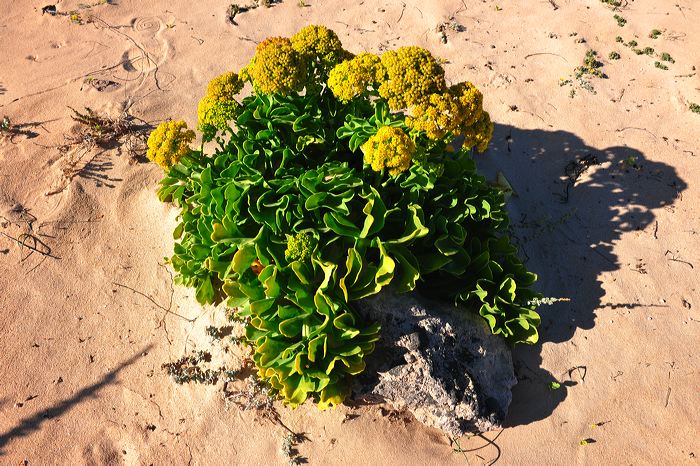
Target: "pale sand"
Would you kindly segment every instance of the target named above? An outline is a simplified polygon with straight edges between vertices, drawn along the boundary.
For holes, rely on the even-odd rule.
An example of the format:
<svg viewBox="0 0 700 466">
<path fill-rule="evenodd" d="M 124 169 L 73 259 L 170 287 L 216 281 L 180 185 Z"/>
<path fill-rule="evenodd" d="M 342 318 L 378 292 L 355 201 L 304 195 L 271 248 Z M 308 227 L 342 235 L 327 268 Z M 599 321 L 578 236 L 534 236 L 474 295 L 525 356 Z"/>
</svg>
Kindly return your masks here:
<svg viewBox="0 0 700 466">
<path fill-rule="evenodd" d="M 294 0 L 238 15 L 236 28 L 225 21 L 226 2 L 123 1 L 86 10 L 102 20 L 78 26 L 64 17 L 41 16 L 42 3 L 4 0 L 0 3 L 0 112 L 16 123 L 40 123 L 33 138 L 21 135 L 0 142 L 0 215 L 17 203 L 30 210 L 57 260 L 35 254 L 23 261 L 19 246 L 0 234 L 0 464 L 15 465 L 26 459 L 32 464 L 285 464 L 279 452 L 285 428 L 236 409 L 224 410 L 220 386 L 174 385 L 159 366 L 207 343 L 203 327 L 221 319 L 221 311 L 196 305 L 192 290 L 175 287 L 172 311 L 197 320 L 194 325 L 164 311 L 171 299 L 169 272 L 160 265 L 171 252 L 176 209 L 159 202 L 154 194 L 162 171 L 153 164 L 130 165 L 113 150 L 102 154 L 60 194 L 45 196 L 61 184 L 61 160 L 55 148 L 74 125 L 67 106 L 114 112 L 130 100 L 132 114 L 151 122 L 180 117 L 195 125 L 197 102 L 211 77 L 246 64 L 257 42 L 271 35 L 289 35 L 310 22 L 335 28 L 347 48 L 356 52 L 417 44 L 450 61 L 444 66 L 450 81 L 471 80 L 485 93 L 485 106 L 497 124 L 490 151 L 478 159 L 490 177 L 501 169 L 520 196 L 511 199 L 513 225 L 546 295 L 571 297 L 573 301 L 543 309 L 542 345 L 515 348 L 518 384 L 505 429 L 460 442 L 465 454 L 454 453 L 442 433 L 424 427 L 407 415 L 386 416 L 379 406 L 319 411 L 310 403 L 295 411 L 278 406 L 284 425 L 309 437 L 298 449 L 310 464 L 555 464 L 697 464 L 700 453 L 700 362 L 696 353 L 700 328 L 698 191 L 700 116 L 688 111 L 688 101 L 700 103 L 700 81 L 693 66 L 700 66 L 700 5 L 690 0 L 630 2 L 622 13 L 628 25 L 618 28 L 610 9 L 597 0 L 534 1 L 469 2 L 466 11 L 460 1 L 386 2 L 309 1 L 303 9 Z M 588 46 L 598 51 L 609 80 L 592 79 L 597 95 L 578 88 L 573 100 L 558 82 L 581 63 Z M 560 202 L 566 163 L 589 152 L 604 164 L 590 168 L 570 191 L 569 203 Z M 669 52 L 676 61 L 667 72 L 655 68 L 653 57 L 638 56 L 613 40 L 617 34 L 630 41 L 635 33 L 640 46 Z M 434 26 L 452 16 L 467 29 L 442 44 Z M 121 87 L 100 92 L 82 84 L 84 75 L 120 82 Z M 15 238 L 28 228 L 15 216 L 18 225 L 3 221 L 0 231 Z M 620 161 L 635 155 L 640 169 L 621 170 Z M 60 12 L 76 8 L 78 1 L 57 3 Z M 665 31 L 657 41 L 646 37 L 654 27 Z M 607 60 L 612 49 L 623 54 L 620 61 Z M 563 385 L 554 392 L 547 386 L 556 379 Z M 151 295 L 154 303 L 123 286 Z M 360 415 L 343 423 L 348 412 Z"/>
</svg>

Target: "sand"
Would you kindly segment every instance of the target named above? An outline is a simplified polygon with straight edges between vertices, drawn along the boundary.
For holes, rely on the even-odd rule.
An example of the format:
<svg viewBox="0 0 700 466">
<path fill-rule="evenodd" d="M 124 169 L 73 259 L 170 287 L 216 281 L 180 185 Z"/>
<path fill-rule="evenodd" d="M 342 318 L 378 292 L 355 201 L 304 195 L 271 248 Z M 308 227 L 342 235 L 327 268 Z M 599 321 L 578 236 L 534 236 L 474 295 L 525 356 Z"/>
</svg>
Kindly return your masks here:
<svg viewBox="0 0 700 466">
<path fill-rule="evenodd" d="M 617 26 L 612 9 L 597 0 L 364 2 L 306 0 L 306 8 L 291 0 L 237 15 L 237 27 L 227 22 L 225 2 L 121 1 L 80 10 L 83 24 L 40 12 L 45 3 L 0 1 L 0 117 L 7 115 L 23 132 L 0 139 L 0 377 L 0 464 L 130 464 L 255 465 L 286 464 L 279 450 L 288 428 L 307 437 L 297 448 L 309 464 L 526 464 L 698 464 L 700 453 L 700 362 L 696 350 L 700 335 L 700 235 L 698 196 L 700 116 L 689 111 L 689 102 L 700 103 L 699 5 L 691 0 L 624 2 L 625 27 Z M 152 124 L 174 117 L 196 124 L 196 104 L 212 76 L 244 66 L 260 40 L 270 35 L 290 35 L 305 24 L 323 24 L 335 29 L 349 50 L 377 52 L 402 45 L 420 44 L 444 59 L 449 81 L 472 80 L 485 94 L 485 106 L 497 124 L 490 150 L 477 160 L 491 179 L 502 171 L 517 193 L 510 201 L 513 229 L 544 294 L 572 299 L 543 309 L 540 345 L 514 348 L 518 384 L 504 429 L 459 441 L 461 453 L 438 431 L 424 427 L 404 413 L 392 414 L 382 406 L 345 406 L 321 413 L 310 403 L 293 412 L 279 405 L 280 423 L 225 405 L 220 386 L 174 385 L 160 366 L 209 344 L 203 328 L 222 319 L 222 309 L 198 306 L 191 290 L 173 286 L 163 258 L 171 254 L 176 211 L 154 196 L 162 171 L 154 164 L 134 163 L 116 148 L 64 155 L 56 149 L 75 128 L 68 106 L 118 115 L 122 109 Z M 608 79 L 591 78 L 595 94 L 574 83 L 560 86 L 560 78 L 570 79 L 589 48 L 596 50 Z M 637 54 L 614 39 L 618 35 L 673 55 L 666 71 L 654 67 L 658 57 Z M 50 257 L 21 247 L 13 239 L 30 233 L 42 241 Z M 434 29 L 440 22 L 453 20 L 465 30 L 447 30 L 447 44 Z M 78 174 L 68 181 L 61 172 L 68 156 L 77 157 Z M 592 163 L 572 184 L 577 157 Z M 78 8 L 78 1 L 56 3 L 59 13 Z M 657 40 L 647 36 L 654 27 L 664 32 Z M 610 51 L 619 51 L 621 60 L 607 59 Z"/>
</svg>

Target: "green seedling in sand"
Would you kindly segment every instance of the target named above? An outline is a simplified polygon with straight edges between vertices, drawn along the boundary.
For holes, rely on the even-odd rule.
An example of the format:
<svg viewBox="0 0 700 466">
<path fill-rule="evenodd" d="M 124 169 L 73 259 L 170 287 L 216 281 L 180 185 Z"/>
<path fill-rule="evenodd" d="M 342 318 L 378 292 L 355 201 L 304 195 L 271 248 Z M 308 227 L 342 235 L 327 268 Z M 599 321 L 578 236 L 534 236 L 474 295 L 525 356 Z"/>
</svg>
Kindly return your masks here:
<svg viewBox="0 0 700 466">
<path fill-rule="evenodd" d="M 663 32 L 657 29 L 654 29 L 650 32 L 649 37 L 649 38 L 654 39 L 656 39 L 661 36 L 662 33 Z"/>
<path fill-rule="evenodd" d="M 663 70 L 668 70 L 668 66 L 664 64 L 659 61 L 655 61 L 654 66 L 655 64 L 655 67 L 660 69 Z"/>
<path fill-rule="evenodd" d="M 699 114 L 700 114 L 700 104 L 694 103 L 690 103 L 689 106 L 689 110 L 694 113 Z"/>
<path fill-rule="evenodd" d="M 675 63 L 675 61 L 669 53 L 665 52 L 663 52 L 660 57 L 662 61 L 665 61 L 671 63 Z"/>
<path fill-rule="evenodd" d="M 621 58 L 620 54 L 618 52 L 614 51 L 612 51 L 608 56 L 609 59 L 613 60 L 617 60 Z"/>
<path fill-rule="evenodd" d="M 615 14 L 614 17 L 619 27 L 624 27 L 627 22 L 627 20 L 623 17 L 619 15 Z"/>
</svg>

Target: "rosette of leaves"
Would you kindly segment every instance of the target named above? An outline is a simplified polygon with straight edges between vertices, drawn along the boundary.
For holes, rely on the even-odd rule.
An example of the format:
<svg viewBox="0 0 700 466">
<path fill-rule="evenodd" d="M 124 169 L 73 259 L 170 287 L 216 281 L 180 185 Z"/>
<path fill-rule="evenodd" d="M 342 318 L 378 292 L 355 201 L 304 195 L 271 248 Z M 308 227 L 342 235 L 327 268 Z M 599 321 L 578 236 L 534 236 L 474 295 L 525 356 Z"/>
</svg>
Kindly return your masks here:
<svg viewBox="0 0 700 466">
<path fill-rule="evenodd" d="M 348 59 L 353 55 L 337 49 L 336 37 L 314 27 L 307 38 L 297 37 L 294 44 L 315 44 L 323 37 L 324 47 L 303 46 L 305 73 L 309 80 L 304 91 L 266 94 L 256 92 L 233 105 L 237 110 L 229 127 L 209 135 L 214 147 L 190 152 L 173 165 L 162 180 L 159 197 L 181 208 L 172 263 L 178 283 L 195 288 L 198 301 L 208 304 L 223 300 L 247 319 L 246 338 L 253 347 L 258 374 L 292 407 L 312 397 L 323 408 L 341 403 L 349 391 L 351 377 L 365 369 L 364 357 L 372 351 L 381 331 L 377 324 L 363 321 L 353 308 L 355 301 L 376 293 L 389 284 L 400 293 L 415 290 L 463 303 L 481 315 L 493 332 L 512 342 L 535 343 L 539 318 L 531 302 L 538 295 L 530 288 L 537 277 L 526 270 L 504 231 L 508 222 L 502 193 L 478 175 L 469 146 L 450 151 L 455 133 L 436 139 L 407 126 L 404 112 L 393 110 L 372 86 L 348 102 L 338 99 L 319 77 L 327 75 L 329 47 L 334 47 L 332 56 Z M 397 174 L 372 170 L 363 160 L 361 146 L 386 126 L 397 128 L 410 137 L 413 152 L 410 168 Z M 324 57 L 309 56 L 319 49 Z M 276 56 L 267 48 L 266 56 Z"/>
</svg>

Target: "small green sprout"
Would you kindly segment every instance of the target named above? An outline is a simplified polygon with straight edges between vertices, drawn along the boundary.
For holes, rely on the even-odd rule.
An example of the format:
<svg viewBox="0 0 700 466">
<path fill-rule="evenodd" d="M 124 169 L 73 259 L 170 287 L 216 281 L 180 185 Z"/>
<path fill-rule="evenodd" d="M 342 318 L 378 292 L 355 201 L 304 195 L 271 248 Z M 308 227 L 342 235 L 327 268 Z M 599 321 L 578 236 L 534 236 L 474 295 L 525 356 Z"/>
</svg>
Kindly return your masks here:
<svg viewBox="0 0 700 466">
<path fill-rule="evenodd" d="M 613 51 L 609 54 L 608 58 L 612 60 L 617 60 L 621 58 L 621 56 L 618 52 L 614 51 Z"/>
<path fill-rule="evenodd" d="M 655 62 L 655 67 L 660 69 L 663 70 L 668 70 L 668 66 L 658 61 Z"/>
<path fill-rule="evenodd" d="M 661 60 L 664 61 L 671 63 L 675 63 L 675 61 L 669 53 L 665 52 L 664 51 L 661 55 Z"/>
<path fill-rule="evenodd" d="M 654 29 L 650 32 L 649 37 L 652 39 L 657 39 L 662 33 L 663 32 L 657 29 Z"/>
<path fill-rule="evenodd" d="M 626 45 L 629 47 L 636 47 L 638 44 L 636 40 L 630 40 Z"/>
<path fill-rule="evenodd" d="M 561 388 L 561 384 L 555 381 L 549 383 L 549 389 L 555 391 L 553 390 L 557 390 Z"/>
<path fill-rule="evenodd" d="M 641 51 L 645 54 L 650 56 L 654 54 L 654 49 L 651 47 L 646 47 Z"/>
<path fill-rule="evenodd" d="M 700 104 L 694 103 L 690 103 L 689 106 L 689 110 L 694 113 L 699 114 L 700 114 Z"/>
<path fill-rule="evenodd" d="M 614 19 L 616 20 L 619 27 L 624 27 L 627 22 L 627 20 L 623 17 L 619 15 L 615 14 L 617 15 L 614 15 Z"/>
<path fill-rule="evenodd" d="M 619 43 L 623 43 L 624 41 L 622 37 L 621 36 L 617 36 L 615 39 L 616 42 Z"/>
</svg>

